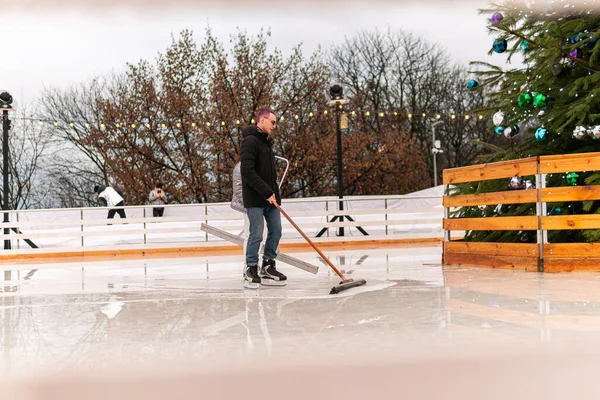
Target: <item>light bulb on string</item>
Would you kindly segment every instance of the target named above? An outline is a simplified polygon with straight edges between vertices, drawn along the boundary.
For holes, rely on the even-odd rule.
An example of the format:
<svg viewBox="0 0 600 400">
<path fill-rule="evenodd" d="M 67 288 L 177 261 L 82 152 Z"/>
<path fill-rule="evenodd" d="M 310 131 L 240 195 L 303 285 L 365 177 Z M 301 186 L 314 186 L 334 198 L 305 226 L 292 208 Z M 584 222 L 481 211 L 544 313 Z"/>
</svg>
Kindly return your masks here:
<svg viewBox="0 0 600 400">
<path fill-rule="evenodd" d="M 238 119 L 236 122 L 237 125 L 240 125 L 241 123 L 240 119 L 239 121 Z"/>
<path fill-rule="evenodd" d="M 150 124 L 146 124 L 146 128 L 150 129 L 151 127 L 151 125 Z"/>
<path fill-rule="evenodd" d="M 409 120 L 410 119 L 412 118 L 412 114 L 410 112 L 408 115 Z"/>
<path fill-rule="evenodd" d="M 194 122 L 191 124 L 192 128 L 195 128 L 197 124 Z"/>
<path fill-rule="evenodd" d="M 132 129 L 136 129 L 136 124 L 132 124 L 131 127 Z"/>
<path fill-rule="evenodd" d="M 182 125 L 178 122 L 176 125 L 177 128 L 180 128 L 181 126 Z"/>
<path fill-rule="evenodd" d="M 208 121 L 206 124 L 207 127 L 210 127 L 211 125 L 210 121 L 209 123 Z"/>
<path fill-rule="evenodd" d="M 166 128 L 166 124 L 164 123 L 161 124 L 162 128 Z"/>
</svg>

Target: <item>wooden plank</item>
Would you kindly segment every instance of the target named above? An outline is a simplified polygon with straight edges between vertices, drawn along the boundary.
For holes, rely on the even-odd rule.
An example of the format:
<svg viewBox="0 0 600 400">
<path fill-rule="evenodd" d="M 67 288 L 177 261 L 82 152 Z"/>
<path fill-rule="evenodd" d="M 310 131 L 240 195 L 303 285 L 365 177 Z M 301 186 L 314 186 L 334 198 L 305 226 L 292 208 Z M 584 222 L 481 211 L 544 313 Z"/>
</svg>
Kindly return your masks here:
<svg viewBox="0 0 600 400">
<path fill-rule="evenodd" d="M 542 217 L 542 229 L 547 230 L 561 230 L 584 229 L 600 229 L 600 214 L 583 214 L 581 215 L 568 215 L 550 216 Z"/>
<path fill-rule="evenodd" d="M 595 152 L 593 153 L 569 154 L 542 156 L 540 158 L 540 170 L 542 174 L 589 171 L 593 171 L 600 170 L 600 152 Z"/>
<path fill-rule="evenodd" d="M 537 174 L 537 157 L 532 157 L 523 159 L 503 161 L 494 163 L 484 164 L 443 170 L 443 184 L 454 184 L 458 183 L 514 177 L 515 175 L 524 176 Z"/>
<path fill-rule="evenodd" d="M 589 271 L 600 272 L 600 257 L 577 258 L 573 257 L 567 258 L 549 258 L 544 261 L 544 271 L 550 273 L 581 271 Z"/>
<path fill-rule="evenodd" d="M 600 186 L 569 186 L 567 187 L 563 187 L 545 188 L 541 189 L 542 202 L 551 202 L 574 201 L 596 200 L 600 199 Z"/>
<path fill-rule="evenodd" d="M 476 254 L 456 254 L 445 252 L 444 255 L 444 265 L 457 265 L 479 267 L 487 267 L 503 269 L 511 269 L 529 271 L 538 271 L 538 258 L 532 257 L 499 256 L 488 256 Z"/>
<path fill-rule="evenodd" d="M 537 258 L 539 255 L 539 245 L 535 243 L 500 243 L 478 242 L 444 242 L 444 251 L 456 254 L 475 254 L 491 256 L 499 256 L 503 255 L 508 256 L 531 257 Z"/>
<path fill-rule="evenodd" d="M 512 204 L 533 203 L 537 202 L 537 190 L 515 190 L 513 191 L 495 192 L 489 193 L 469 195 L 443 196 L 443 203 L 444 207 L 474 206 L 483 205 Z"/>
<path fill-rule="evenodd" d="M 585 258 L 596 257 L 600 258 L 600 243 L 553 243 L 544 245 L 544 256 L 546 259 L 551 258 Z"/>
<path fill-rule="evenodd" d="M 504 217 L 482 218 L 461 218 L 443 219 L 443 228 L 446 230 L 538 230 L 538 217 L 534 216 L 519 216 L 517 217 Z"/>
</svg>

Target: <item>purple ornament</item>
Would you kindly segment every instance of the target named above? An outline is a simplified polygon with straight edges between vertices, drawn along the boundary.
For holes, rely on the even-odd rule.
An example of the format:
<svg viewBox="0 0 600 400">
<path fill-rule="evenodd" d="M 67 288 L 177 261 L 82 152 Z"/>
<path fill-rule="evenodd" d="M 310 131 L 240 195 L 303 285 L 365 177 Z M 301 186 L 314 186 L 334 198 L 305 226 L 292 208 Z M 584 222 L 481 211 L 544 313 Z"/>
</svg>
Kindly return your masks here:
<svg viewBox="0 0 600 400">
<path fill-rule="evenodd" d="M 581 55 L 580 49 L 577 49 L 573 50 L 573 51 L 569 53 L 571 57 L 579 58 Z"/>
<path fill-rule="evenodd" d="M 503 16 L 501 13 L 497 12 L 492 15 L 491 20 L 494 25 L 496 25 L 502 21 L 504 17 Z"/>
</svg>

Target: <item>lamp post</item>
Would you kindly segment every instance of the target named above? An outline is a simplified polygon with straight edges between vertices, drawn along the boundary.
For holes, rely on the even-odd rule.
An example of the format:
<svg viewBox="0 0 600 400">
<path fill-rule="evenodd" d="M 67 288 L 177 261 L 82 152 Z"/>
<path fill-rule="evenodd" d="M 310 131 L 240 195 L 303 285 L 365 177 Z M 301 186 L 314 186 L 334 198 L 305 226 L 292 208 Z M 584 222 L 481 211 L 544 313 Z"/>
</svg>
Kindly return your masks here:
<svg viewBox="0 0 600 400">
<path fill-rule="evenodd" d="M 8 134 L 11 123 L 8 116 L 8 112 L 12 110 L 12 96 L 7 92 L 2 92 L 0 95 L 0 109 L 2 110 L 3 124 L 3 140 L 2 144 L 3 152 L 3 202 L 2 207 L 4 210 L 4 223 L 9 223 L 9 214 L 6 212 L 9 208 L 9 139 Z M 11 249 L 11 242 L 9 238 L 10 232 L 10 228 L 6 227 L 5 226 L 4 231 L 5 238 L 4 243 L 4 249 Z"/>
<path fill-rule="evenodd" d="M 338 205 L 338 211 L 344 211 L 343 196 L 344 187 L 343 180 L 343 170 L 342 147 L 341 124 L 341 113 L 343 104 L 347 103 L 347 100 L 344 95 L 344 91 L 342 86 L 338 84 L 335 84 L 330 87 L 329 94 L 331 99 L 328 105 L 334 105 L 336 108 L 336 117 L 337 153 L 337 169 L 338 191 L 338 196 L 339 200 Z M 344 236 L 344 227 L 338 227 L 338 236 Z M 342 222 L 341 218 L 339 222 Z"/>
<path fill-rule="evenodd" d="M 440 145 L 439 141 L 436 141 L 435 134 L 435 127 L 438 125 L 443 123 L 443 121 L 438 121 L 432 124 L 432 151 L 433 161 L 434 183 L 434 187 L 437 187 L 437 170 L 436 155 L 439 153 L 443 153 L 443 149 L 440 149 Z"/>
</svg>

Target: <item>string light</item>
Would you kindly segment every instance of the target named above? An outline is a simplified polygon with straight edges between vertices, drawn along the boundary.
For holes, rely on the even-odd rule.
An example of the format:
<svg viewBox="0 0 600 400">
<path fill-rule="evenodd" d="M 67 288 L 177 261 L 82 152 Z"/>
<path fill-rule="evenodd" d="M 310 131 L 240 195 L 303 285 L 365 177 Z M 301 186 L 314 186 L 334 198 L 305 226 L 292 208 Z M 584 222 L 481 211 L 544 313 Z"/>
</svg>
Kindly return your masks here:
<svg viewBox="0 0 600 400">
<path fill-rule="evenodd" d="M 394 111 L 360 110 L 345 111 L 354 117 L 360 113 L 366 117 L 371 117 L 373 116 L 383 118 L 387 115 L 399 116 L 402 112 Z M 446 114 L 438 112 L 434 114 L 435 119 L 439 120 L 444 118 L 448 118 L 454 120 L 461 115 L 454 114 Z M 38 121 L 41 126 L 45 123 L 50 123 L 57 127 L 62 124 L 57 121 L 52 121 L 40 120 L 36 118 L 20 118 L 25 120 Z M 81 121 L 71 121 L 63 123 L 72 128 L 77 124 L 90 128 L 90 123 Z M 141 123 L 143 124 L 132 123 L 134 124 L 122 126 L 129 126 L 134 129 L 144 126 L 149 129 L 153 126 L 149 123 Z M 483 114 L 464 114 L 464 119 L 468 120 L 472 118 L 484 119 Z M 300 120 L 303 114 L 290 114 L 290 120 Z M 113 125 L 117 128 L 121 128 L 122 124 L 118 122 L 114 122 L 108 125 Z M 179 122 L 174 124 L 177 128 L 181 128 L 186 124 Z M 222 120 L 219 124 L 224 127 L 228 125 L 228 121 Z M 233 122 L 237 125 L 241 125 L 244 120 L 238 119 Z M 422 112 L 421 116 L 426 119 L 431 113 Z M 315 112 L 310 112 L 306 115 L 310 118 L 314 117 Z M 285 121 L 286 117 L 283 115 L 278 118 L 278 121 Z M 162 128 L 167 128 L 167 123 L 164 122 L 159 124 Z M 414 115 L 411 112 L 407 114 L 408 119 L 412 119 Z M 192 122 L 190 127 L 194 128 L 198 126 L 198 123 Z M 330 110 L 323 110 L 323 115 L 328 115 Z M 213 125 L 209 122 L 205 122 L 207 128 Z M 250 123 L 255 124 L 256 122 L 253 117 Z M 107 126 L 103 123 L 100 127 L 103 129 Z M 530 113 L 524 114 L 534 116 Z M 595 97 L 591 93 L 590 97 Z M 578 96 L 578 92 L 574 95 Z"/>
</svg>

